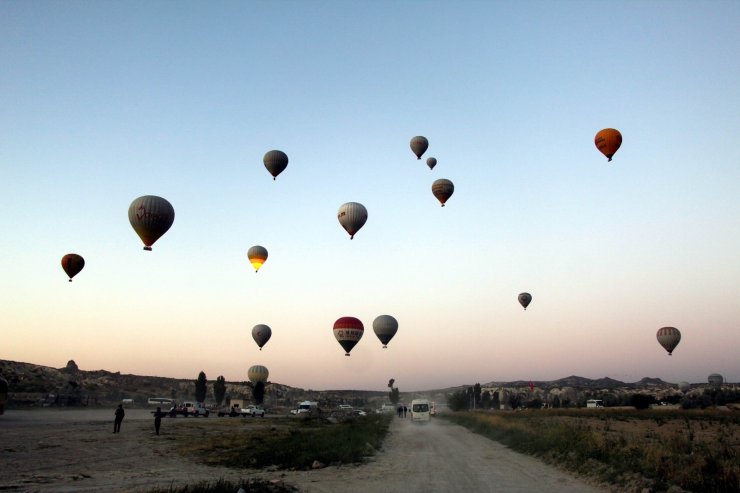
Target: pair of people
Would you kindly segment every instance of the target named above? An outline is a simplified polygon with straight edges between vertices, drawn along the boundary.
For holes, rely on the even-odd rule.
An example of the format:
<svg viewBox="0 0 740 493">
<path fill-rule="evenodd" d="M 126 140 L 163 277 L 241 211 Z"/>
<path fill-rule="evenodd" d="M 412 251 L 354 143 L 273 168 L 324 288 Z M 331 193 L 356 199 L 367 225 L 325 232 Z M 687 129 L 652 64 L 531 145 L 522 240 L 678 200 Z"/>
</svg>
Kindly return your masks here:
<svg viewBox="0 0 740 493">
<path fill-rule="evenodd" d="M 120 433 L 121 424 L 124 418 L 125 414 L 122 404 L 119 404 L 115 411 L 114 428 L 113 433 Z M 161 411 L 161 407 L 157 407 L 156 411 L 153 412 L 155 420 L 155 431 L 156 435 L 159 435 L 162 417 L 166 416 L 166 413 Z"/>
</svg>

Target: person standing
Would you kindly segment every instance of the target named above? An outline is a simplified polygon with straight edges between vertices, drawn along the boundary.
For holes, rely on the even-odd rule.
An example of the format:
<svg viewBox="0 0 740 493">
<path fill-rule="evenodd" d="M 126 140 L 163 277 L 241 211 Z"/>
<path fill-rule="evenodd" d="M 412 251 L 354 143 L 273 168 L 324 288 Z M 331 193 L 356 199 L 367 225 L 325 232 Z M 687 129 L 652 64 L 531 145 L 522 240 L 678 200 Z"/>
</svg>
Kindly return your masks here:
<svg viewBox="0 0 740 493">
<path fill-rule="evenodd" d="M 161 408 L 157 407 L 156 411 L 152 414 L 154 414 L 155 422 L 154 420 L 155 431 L 156 435 L 160 435 L 159 434 L 161 423 L 161 419 L 167 414 L 162 412 L 161 413 Z"/>
<path fill-rule="evenodd" d="M 124 418 L 125 414 L 122 404 L 119 404 L 115 412 L 114 429 L 113 433 L 119 433 L 120 431 L 121 424 Z"/>
<path fill-rule="evenodd" d="M 403 417 L 406 418 L 407 416 L 407 406 L 404 405 L 403 408 Z"/>
</svg>

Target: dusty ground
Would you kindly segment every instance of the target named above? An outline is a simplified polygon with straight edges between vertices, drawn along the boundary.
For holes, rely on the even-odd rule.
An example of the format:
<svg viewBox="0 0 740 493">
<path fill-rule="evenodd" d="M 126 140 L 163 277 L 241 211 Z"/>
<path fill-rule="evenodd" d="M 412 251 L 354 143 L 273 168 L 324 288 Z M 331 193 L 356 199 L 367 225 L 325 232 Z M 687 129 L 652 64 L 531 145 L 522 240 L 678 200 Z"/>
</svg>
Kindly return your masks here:
<svg viewBox="0 0 740 493">
<path fill-rule="evenodd" d="M 252 477 L 283 480 L 304 492 L 342 492 L 346 491 L 424 493 L 459 491 L 526 492 L 547 490 L 578 493 L 606 491 L 574 478 L 535 459 L 514 452 L 496 443 L 442 420 L 422 426 L 395 418 L 383 450 L 366 464 L 326 468 L 312 471 L 238 471 L 201 465 L 174 452 L 176 437 L 184 434 L 194 436 L 219 428 L 218 422 L 227 418 L 199 418 L 164 418 L 161 436 L 154 436 L 151 411 L 140 409 L 128 410 L 120 434 L 112 434 L 113 410 L 40 409 L 28 411 L 7 411 L 0 421 L 0 491 L 143 491 L 156 486 L 168 486 L 222 478 L 235 480 Z M 283 416 L 256 421 L 267 426 Z"/>
</svg>

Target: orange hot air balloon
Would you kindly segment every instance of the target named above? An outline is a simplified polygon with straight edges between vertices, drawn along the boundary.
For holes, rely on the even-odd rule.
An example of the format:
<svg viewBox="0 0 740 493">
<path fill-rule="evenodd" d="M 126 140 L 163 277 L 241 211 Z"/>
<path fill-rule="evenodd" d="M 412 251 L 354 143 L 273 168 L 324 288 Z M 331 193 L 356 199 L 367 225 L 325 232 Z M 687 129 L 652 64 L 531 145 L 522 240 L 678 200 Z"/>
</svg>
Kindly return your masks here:
<svg viewBox="0 0 740 493">
<path fill-rule="evenodd" d="M 613 156 L 621 146 L 622 142 L 622 135 L 618 130 L 611 128 L 607 128 L 598 132 L 595 137 L 595 144 L 598 150 L 604 154 L 608 159 L 608 161 L 611 161 Z"/>
<path fill-rule="evenodd" d="M 70 253 L 63 256 L 61 260 L 61 264 L 65 272 L 69 278 L 69 282 L 72 282 L 72 278 L 74 277 L 84 268 L 85 262 L 83 257 L 77 254 Z"/>
</svg>

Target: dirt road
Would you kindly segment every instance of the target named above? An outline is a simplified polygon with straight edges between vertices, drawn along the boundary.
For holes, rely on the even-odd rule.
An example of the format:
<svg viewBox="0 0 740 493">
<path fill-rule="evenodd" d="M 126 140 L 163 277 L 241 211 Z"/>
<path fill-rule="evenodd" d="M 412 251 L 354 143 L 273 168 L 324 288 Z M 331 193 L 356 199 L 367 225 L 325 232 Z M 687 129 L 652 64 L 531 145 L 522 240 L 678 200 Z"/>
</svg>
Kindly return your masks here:
<svg viewBox="0 0 740 493">
<path fill-rule="evenodd" d="M 306 472 L 288 472 L 283 478 L 306 493 L 334 493 L 348 491 L 360 491 L 368 493 L 433 493 L 466 492 L 526 493 L 541 491 L 553 491 L 561 493 L 592 493 L 610 491 L 589 484 L 530 457 L 512 451 L 504 446 L 441 419 L 436 419 L 428 424 L 415 424 L 407 420 L 395 419 L 382 451 L 370 463 L 358 466 L 346 466 Z"/>
<path fill-rule="evenodd" d="M 252 477 L 283 480 L 306 493 L 355 491 L 391 493 L 436 492 L 528 492 L 545 490 L 579 493 L 608 491 L 590 485 L 531 458 L 515 453 L 500 445 L 440 419 L 425 425 L 414 425 L 407 420 L 395 419 L 382 450 L 366 464 L 331 467 L 309 471 L 241 471 L 200 465 L 173 451 L 176 437 L 182 434 L 203 433 L 203 419 L 187 418 L 164 419 L 161 436 L 153 435 L 153 421 L 148 410 L 128 410 L 121 434 L 112 434 L 112 410 L 60 410 L 8 411 L 0 420 L 0 491 L 145 491 L 149 488 L 225 478 L 235 480 Z M 287 419 L 267 417 L 264 422 L 267 426 L 272 419 Z M 210 423 L 217 423 L 219 418 L 208 418 Z"/>
</svg>

